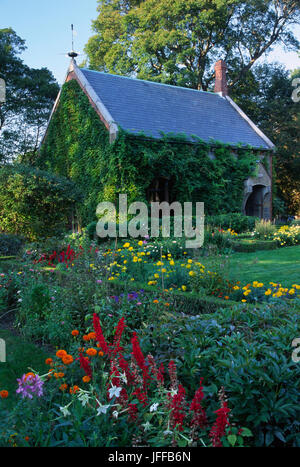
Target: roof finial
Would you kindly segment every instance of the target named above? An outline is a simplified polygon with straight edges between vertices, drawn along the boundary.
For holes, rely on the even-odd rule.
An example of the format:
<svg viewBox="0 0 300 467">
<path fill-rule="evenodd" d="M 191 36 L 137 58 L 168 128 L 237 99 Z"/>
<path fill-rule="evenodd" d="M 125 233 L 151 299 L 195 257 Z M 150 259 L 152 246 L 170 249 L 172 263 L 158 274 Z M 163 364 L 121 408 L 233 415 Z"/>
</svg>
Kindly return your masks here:
<svg viewBox="0 0 300 467">
<path fill-rule="evenodd" d="M 73 59 L 75 59 L 79 54 L 74 51 L 74 26 L 75 25 L 71 24 L 72 38 L 72 51 L 68 53 L 68 56 L 72 58 Z"/>
</svg>

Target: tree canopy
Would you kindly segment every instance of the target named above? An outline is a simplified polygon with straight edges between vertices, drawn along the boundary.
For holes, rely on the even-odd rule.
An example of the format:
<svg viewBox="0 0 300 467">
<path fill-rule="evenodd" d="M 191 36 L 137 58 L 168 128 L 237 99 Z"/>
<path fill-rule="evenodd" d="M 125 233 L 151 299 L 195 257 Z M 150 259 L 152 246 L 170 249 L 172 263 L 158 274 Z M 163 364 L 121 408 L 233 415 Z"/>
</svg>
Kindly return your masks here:
<svg viewBox="0 0 300 467">
<path fill-rule="evenodd" d="M 212 87 L 214 79 L 214 63 L 222 57 L 226 62 L 229 70 L 229 87 L 232 88 L 240 82 L 255 63 L 261 57 L 273 46 L 281 42 L 287 48 L 294 49 L 299 48 L 299 43 L 290 28 L 300 17 L 300 5 L 298 0 L 119 0 L 98 0 L 98 17 L 92 24 L 95 35 L 90 38 L 85 48 L 88 58 L 88 64 L 93 69 L 167 83 L 206 90 Z"/>
<path fill-rule="evenodd" d="M 25 42 L 10 28 L 0 29 L 0 78 L 5 79 L 7 95 L 6 98 L 6 103 L 0 106 L 0 161 L 8 160 L 17 154 L 22 155 L 36 152 L 38 147 L 41 135 L 47 121 L 55 99 L 59 90 L 58 84 L 52 74 L 47 68 L 37 69 L 33 69 L 24 64 L 19 55 L 26 49 Z"/>
</svg>

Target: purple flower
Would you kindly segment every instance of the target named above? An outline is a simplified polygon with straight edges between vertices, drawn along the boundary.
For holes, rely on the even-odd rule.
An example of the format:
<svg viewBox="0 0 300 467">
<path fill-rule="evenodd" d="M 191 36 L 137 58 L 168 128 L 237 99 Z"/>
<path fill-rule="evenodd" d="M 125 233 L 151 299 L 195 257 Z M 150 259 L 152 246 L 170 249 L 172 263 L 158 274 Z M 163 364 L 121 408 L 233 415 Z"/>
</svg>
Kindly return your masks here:
<svg viewBox="0 0 300 467">
<path fill-rule="evenodd" d="M 129 301 L 132 300 L 138 300 L 138 292 L 132 292 L 128 294 L 128 297 L 127 297 Z"/>
<path fill-rule="evenodd" d="M 97 282 L 96 280 L 97 284 L 102 284 L 102 280 L 97 280 Z"/>
<path fill-rule="evenodd" d="M 24 374 L 21 379 L 17 379 L 19 386 L 16 392 L 21 394 L 23 399 L 27 397 L 30 399 L 33 399 L 33 396 L 41 397 L 43 395 L 43 391 L 42 387 L 44 383 L 40 378 L 38 375 L 29 374 L 29 375 Z"/>
</svg>

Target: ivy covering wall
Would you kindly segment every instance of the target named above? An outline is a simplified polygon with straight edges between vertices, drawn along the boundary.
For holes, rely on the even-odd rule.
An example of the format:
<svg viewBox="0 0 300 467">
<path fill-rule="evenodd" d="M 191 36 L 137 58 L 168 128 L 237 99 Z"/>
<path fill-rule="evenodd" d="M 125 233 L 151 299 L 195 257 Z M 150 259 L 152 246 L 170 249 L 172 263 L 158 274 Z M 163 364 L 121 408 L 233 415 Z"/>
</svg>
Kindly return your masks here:
<svg viewBox="0 0 300 467">
<path fill-rule="evenodd" d="M 156 177 L 167 177 L 170 181 L 171 191 L 171 200 L 182 201 L 204 201 L 206 214 L 217 214 L 229 212 L 240 212 L 243 198 L 244 182 L 249 176 L 254 175 L 258 156 L 252 149 L 238 148 L 235 152 L 228 146 L 215 142 L 213 150 L 214 157 L 210 157 L 211 146 L 195 138 L 195 142 L 191 144 L 184 135 L 165 135 L 159 140 L 142 135 L 134 136 L 120 129 L 116 141 L 110 145 L 108 131 L 91 105 L 75 79 L 64 84 L 59 104 L 49 126 L 47 135 L 40 152 L 39 167 L 70 178 L 77 183 L 84 195 L 84 201 L 77 207 L 82 226 L 94 220 L 97 204 L 102 200 L 117 202 L 119 193 L 127 193 L 129 203 L 134 200 L 145 201 L 147 189 Z"/>
</svg>

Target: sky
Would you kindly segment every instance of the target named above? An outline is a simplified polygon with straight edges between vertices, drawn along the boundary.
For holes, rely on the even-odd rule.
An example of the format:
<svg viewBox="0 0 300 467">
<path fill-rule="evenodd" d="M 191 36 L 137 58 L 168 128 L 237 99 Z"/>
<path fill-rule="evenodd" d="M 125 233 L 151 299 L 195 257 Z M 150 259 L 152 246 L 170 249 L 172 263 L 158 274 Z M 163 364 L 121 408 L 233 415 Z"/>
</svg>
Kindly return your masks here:
<svg viewBox="0 0 300 467">
<path fill-rule="evenodd" d="M 59 84 L 63 83 L 70 60 L 63 54 L 70 51 L 72 47 L 71 36 L 71 24 L 73 24 L 76 34 L 74 38 L 74 47 L 77 52 L 83 53 L 84 46 L 93 33 L 91 29 L 92 20 L 97 18 L 97 0 L 0 0 L 0 28 L 12 27 L 19 36 L 26 41 L 27 50 L 23 53 L 21 57 L 27 65 L 33 68 L 47 67 L 53 73 Z M 277 47 L 267 56 L 267 61 L 277 61 L 284 64 L 290 70 L 300 67 L 300 59 L 297 53 L 283 51 L 283 47 Z M 296 35 L 300 40 L 300 25 L 294 28 Z M 84 60 L 85 56 L 78 57 L 78 63 Z"/>
</svg>

